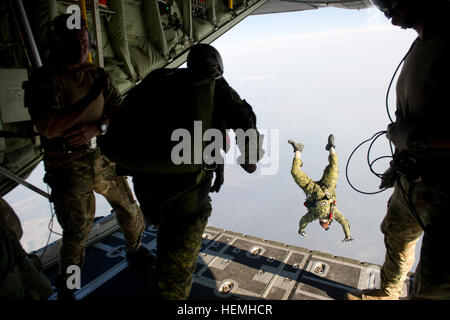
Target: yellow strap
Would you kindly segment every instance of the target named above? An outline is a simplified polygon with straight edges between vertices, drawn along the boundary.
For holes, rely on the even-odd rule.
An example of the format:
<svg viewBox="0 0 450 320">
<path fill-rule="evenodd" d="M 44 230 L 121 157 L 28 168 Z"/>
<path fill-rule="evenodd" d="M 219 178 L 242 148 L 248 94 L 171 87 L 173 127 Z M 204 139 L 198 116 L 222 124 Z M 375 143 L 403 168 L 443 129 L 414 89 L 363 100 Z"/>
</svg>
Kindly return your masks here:
<svg viewBox="0 0 450 320">
<path fill-rule="evenodd" d="M 87 19 L 87 13 L 85 0 L 79 0 L 79 5 L 82 17 L 86 22 L 86 28 L 88 28 Z M 89 53 L 87 58 L 87 62 L 92 63 L 92 56 L 90 52 Z"/>
</svg>

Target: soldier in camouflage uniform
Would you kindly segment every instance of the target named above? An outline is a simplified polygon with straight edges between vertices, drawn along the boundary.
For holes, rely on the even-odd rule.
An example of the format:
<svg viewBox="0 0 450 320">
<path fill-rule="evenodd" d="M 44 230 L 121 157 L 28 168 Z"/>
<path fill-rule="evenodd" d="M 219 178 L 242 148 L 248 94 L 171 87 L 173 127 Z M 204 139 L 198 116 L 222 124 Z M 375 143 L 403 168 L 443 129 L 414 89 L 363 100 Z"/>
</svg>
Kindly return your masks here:
<svg viewBox="0 0 450 320">
<path fill-rule="evenodd" d="M 41 300 L 49 298 L 52 293 L 51 283 L 43 273 L 39 257 L 27 254 L 22 247 L 19 241 L 23 233 L 19 219 L 7 202 L 0 198 L 0 295 L 0 300 Z"/>
<path fill-rule="evenodd" d="M 380 289 L 366 290 L 357 294 L 348 294 L 347 298 L 353 300 L 397 300 L 401 294 L 404 282 L 415 260 L 415 246 L 421 235 L 423 236 L 419 263 L 415 273 L 411 293 L 412 299 L 450 299 L 450 270 L 441 264 L 447 252 L 448 232 L 446 222 L 450 208 L 450 194 L 448 169 L 450 144 L 447 115 L 449 106 L 448 97 L 450 66 L 448 55 L 450 48 L 450 36 L 447 19 L 450 15 L 450 0 L 420 0 L 378 1 L 374 2 L 394 24 L 405 29 L 412 28 L 416 30 L 418 35 L 407 56 L 397 83 L 397 102 L 396 121 L 388 126 L 388 137 L 397 148 L 390 168 L 384 175 L 381 187 L 394 187 L 394 191 L 388 202 L 387 213 L 381 225 L 386 249 L 385 261 L 381 270 L 381 285 Z"/>
<path fill-rule="evenodd" d="M 63 231 L 60 253 L 60 273 L 56 280 L 59 298 L 73 298 L 73 292 L 67 290 L 65 283 L 67 267 L 71 265 L 83 266 L 85 247 L 95 216 L 95 200 L 94 191 L 104 196 L 113 208 L 126 240 L 127 256 L 130 260 L 152 262 L 152 257 L 148 250 L 141 246 L 141 239 L 145 226 L 144 219 L 125 178 L 115 174 L 115 164 L 102 155 L 95 144 L 96 136 L 105 133 L 111 114 L 121 106 L 121 96 L 111 79 L 104 70 L 85 61 L 91 47 L 91 40 L 84 20 L 81 29 L 68 30 L 66 24 L 69 15 L 63 15 L 56 18 L 53 24 L 55 37 L 50 60 L 54 63 L 33 71 L 26 94 L 27 104 L 36 128 L 41 135 L 41 141 L 44 152 L 44 162 L 46 173 L 44 180 L 51 188 L 51 200 L 54 204 L 56 215 Z"/>
<path fill-rule="evenodd" d="M 128 172 L 133 178 L 134 189 L 141 206 L 142 210 L 148 221 L 158 227 L 156 269 L 156 283 L 154 294 L 155 299 L 175 299 L 180 300 L 188 298 L 192 284 L 192 279 L 199 253 L 203 234 L 212 210 L 211 199 L 208 193 L 212 191 L 213 171 L 202 169 L 197 173 L 156 174 L 152 173 Z M 211 45 L 199 44 L 192 48 L 187 59 L 188 69 L 205 79 L 215 79 L 213 127 L 221 130 L 225 137 L 225 129 L 255 129 L 259 140 L 261 139 L 256 130 L 256 117 L 250 105 L 243 100 L 239 96 L 228 84 L 222 76 L 223 72 L 223 64 L 219 53 Z M 257 162 L 263 155 L 263 150 L 257 146 L 247 144 L 243 146 L 238 145 L 246 160 L 249 150 L 258 150 L 256 158 Z M 213 189 L 218 192 L 223 182 L 223 163 L 222 166 L 217 166 Z M 158 96 L 159 92 L 153 92 L 151 87 L 141 91 L 143 95 L 138 101 L 147 102 L 151 94 Z M 256 170 L 256 164 L 247 161 L 241 165 L 246 172 L 251 173 Z M 165 108 L 171 108 L 167 99 Z M 145 89 L 145 78 L 142 84 Z"/>
<path fill-rule="evenodd" d="M 303 145 L 292 140 L 287 141 L 293 146 L 295 154 L 291 171 L 294 180 L 306 194 L 307 198 L 304 205 L 308 208 L 308 212 L 301 218 L 299 225 L 299 234 L 303 236 L 307 236 L 305 232 L 306 226 L 311 222 L 318 219 L 321 226 L 327 231 L 334 219 L 341 224 L 345 235 L 345 237 L 342 242 L 352 241 L 349 224 L 347 220 L 336 207 L 336 197 L 335 190 L 338 177 L 338 163 L 337 154 L 335 153 L 334 136 L 330 134 L 326 148 L 330 153 L 328 158 L 329 163 L 325 169 L 322 178 L 317 182 L 313 180 L 301 170 L 303 163 L 301 159 L 301 153 L 304 147 Z"/>
</svg>

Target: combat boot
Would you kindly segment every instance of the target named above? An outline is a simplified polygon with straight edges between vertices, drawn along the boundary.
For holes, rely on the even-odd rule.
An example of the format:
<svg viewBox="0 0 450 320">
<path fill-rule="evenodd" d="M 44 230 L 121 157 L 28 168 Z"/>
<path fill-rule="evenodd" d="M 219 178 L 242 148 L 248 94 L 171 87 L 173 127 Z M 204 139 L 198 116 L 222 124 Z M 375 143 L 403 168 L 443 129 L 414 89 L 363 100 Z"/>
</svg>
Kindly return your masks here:
<svg viewBox="0 0 450 320">
<path fill-rule="evenodd" d="M 155 264 L 156 259 L 155 257 L 148 249 L 141 245 L 136 252 L 131 252 L 127 251 L 126 256 L 129 261 L 136 264 L 146 265 L 150 266 L 154 266 Z"/>
<path fill-rule="evenodd" d="M 328 143 L 325 148 L 328 152 L 331 148 L 331 147 L 335 147 L 335 138 L 333 134 L 330 134 L 328 138 Z"/>
<path fill-rule="evenodd" d="M 55 287 L 57 292 L 57 296 L 58 300 L 71 301 L 75 300 L 74 290 L 67 287 L 67 276 L 61 275 L 63 274 L 58 274 L 55 279 Z"/>
<path fill-rule="evenodd" d="M 399 297 L 396 295 L 391 295 L 387 294 L 384 290 L 380 289 L 367 289 L 357 294 L 353 294 L 347 293 L 345 299 L 346 300 L 399 300 Z"/>
<path fill-rule="evenodd" d="M 292 145 L 294 149 L 294 152 L 298 151 L 302 152 L 304 148 L 304 145 L 300 143 L 295 142 L 295 141 L 291 139 L 287 141 L 289 142 L 288 143 Z"/>
</svg>

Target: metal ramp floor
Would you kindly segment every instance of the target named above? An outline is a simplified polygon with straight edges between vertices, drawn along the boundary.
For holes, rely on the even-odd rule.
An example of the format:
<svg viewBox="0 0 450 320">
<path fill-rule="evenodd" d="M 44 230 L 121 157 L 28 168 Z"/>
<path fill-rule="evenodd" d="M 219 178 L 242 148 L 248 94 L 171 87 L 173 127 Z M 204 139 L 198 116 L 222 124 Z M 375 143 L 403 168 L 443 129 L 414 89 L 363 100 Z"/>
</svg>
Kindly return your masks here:
<svg viewBox="0 0 450 320">
<path fill-rule="evenodd" d="M 310 250 L 220 229 L 208 226 L 203 235 L 203 240 L 194 275 L 194 282 L 189 299 L 194 300 L 266 299 L 275 300 L 343 300 L 346 292 L 379 287 L 380 277 L 380 266 Z M 154 276 L 154 269 L 130 265 L 125 256 L 125 248 L 123 236 L 120 231 L 116 231 L 87 247 L 85 261 L 81 277 L 81 288 L 75 292 L 76 299 L 89 300 L 140 300 L 149 299 L 151 286 Z M 156 241 L 157 229 L 147 228 L 143 238 L 143 245 L 156 255 Z M 57 263 L 45 271 L 52 283 L 58 268 Z M 404 298 L 408 296 L 411 280 L 409 276 L 404 285 Z M 57 299 L 55 294 L 51 299 Z"/>
</svg>

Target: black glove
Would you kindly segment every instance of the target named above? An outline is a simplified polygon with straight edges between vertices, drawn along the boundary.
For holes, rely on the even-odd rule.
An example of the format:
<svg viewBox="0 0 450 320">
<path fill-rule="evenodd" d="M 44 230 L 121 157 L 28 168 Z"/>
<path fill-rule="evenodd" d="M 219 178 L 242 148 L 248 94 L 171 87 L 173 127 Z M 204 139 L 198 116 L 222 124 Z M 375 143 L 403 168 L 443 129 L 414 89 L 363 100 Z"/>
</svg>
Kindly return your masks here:
<svg viewBox="0 0 450 320">
<path fill-rule="evenodd" d="M 390 141 L 395 145 L 397 149 L 402 150 L 407 150 L 411 152 L 417 152 L 422 151 L 426 149 L 425 135 L 419 129 L 416 122 L 406 117 L 398 117 L 397 121 L 388 125 L 387 132 L 388 130 L 387 136 Z"/>
<path fill-rule="evenodd" d="M 215 177 L 214 182 L 211 188 L 211 192 L 219 192 L 224 182 L 224 164 L 218 164 L 216 169 L 214 170 L 215 174 Z"/>
<path fill-rule="evenodd" d="M 379 187 L 381 189 L 394 187 L 395 182 L 399 177 L 398 172 L 391 166 L 382 174 L 381 179 L 381 183 Z"/>
</svg>

